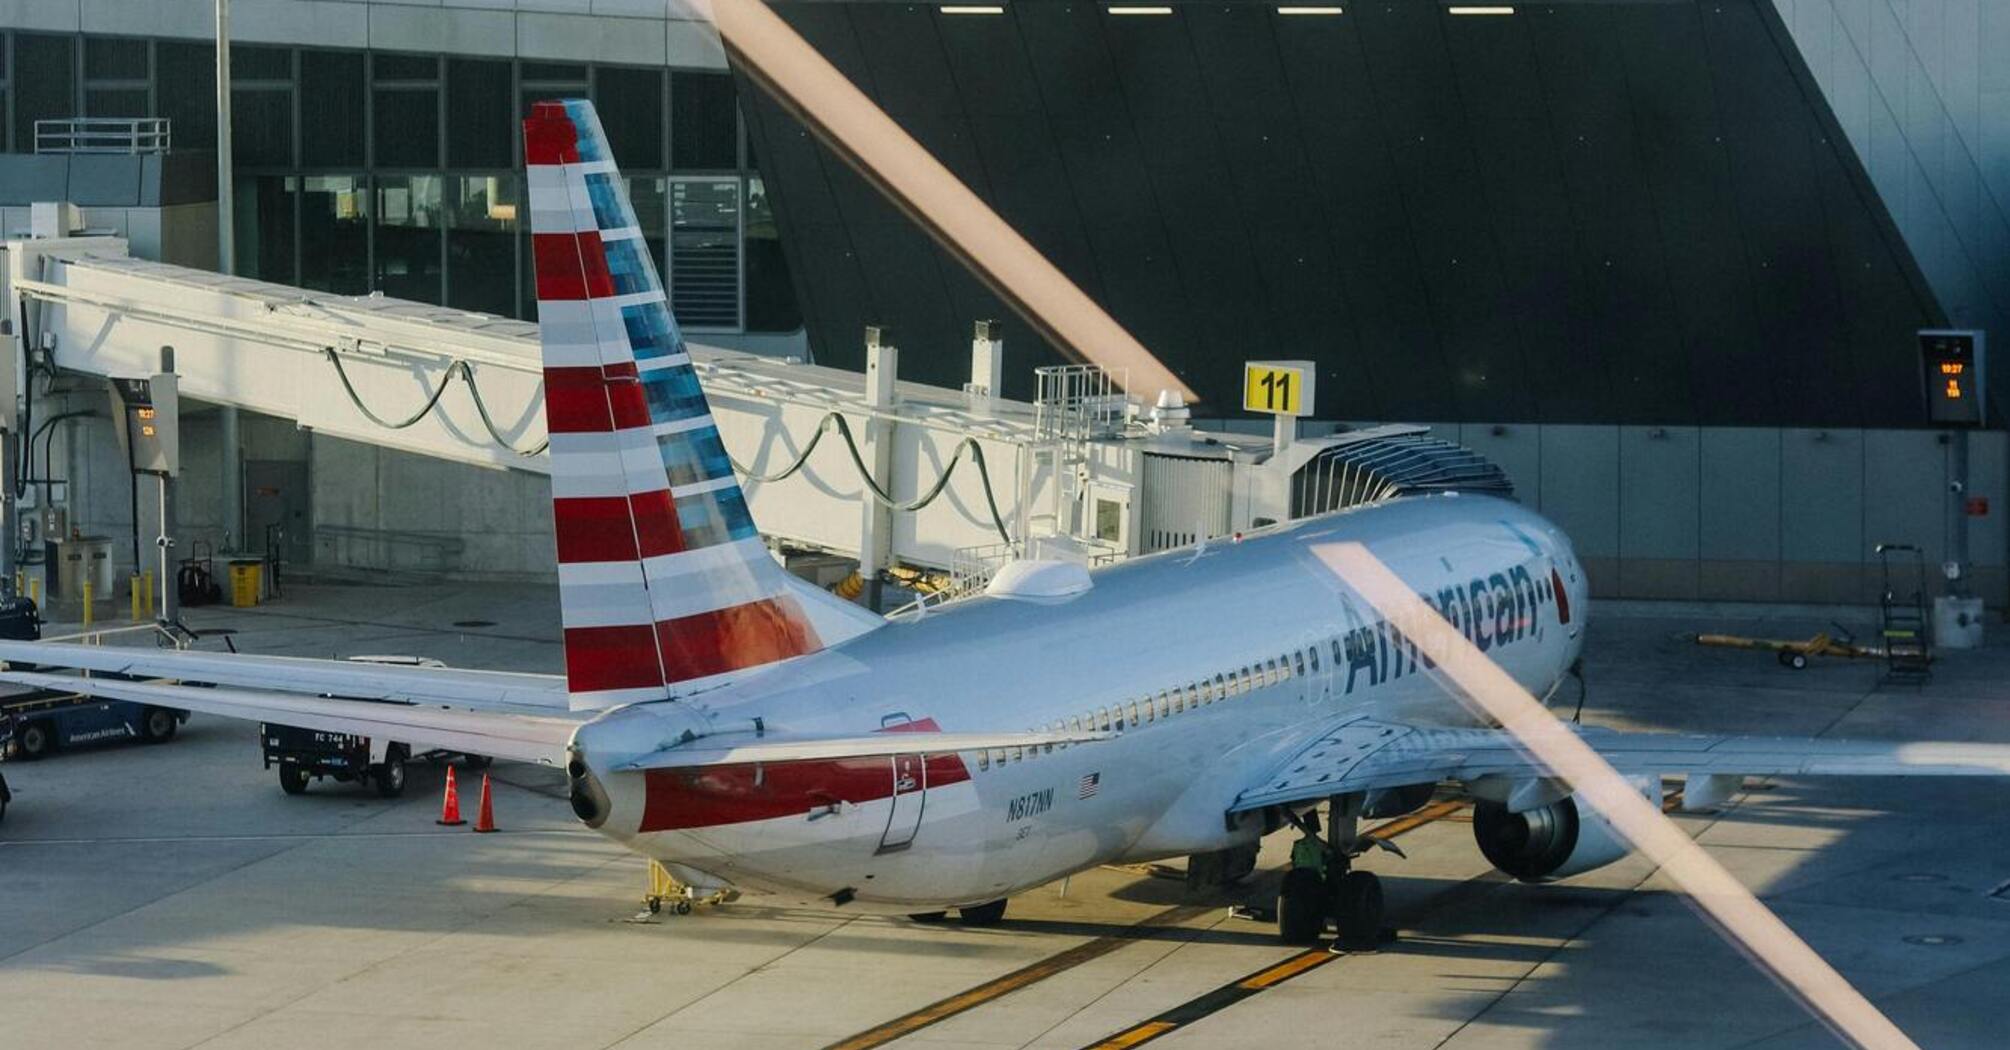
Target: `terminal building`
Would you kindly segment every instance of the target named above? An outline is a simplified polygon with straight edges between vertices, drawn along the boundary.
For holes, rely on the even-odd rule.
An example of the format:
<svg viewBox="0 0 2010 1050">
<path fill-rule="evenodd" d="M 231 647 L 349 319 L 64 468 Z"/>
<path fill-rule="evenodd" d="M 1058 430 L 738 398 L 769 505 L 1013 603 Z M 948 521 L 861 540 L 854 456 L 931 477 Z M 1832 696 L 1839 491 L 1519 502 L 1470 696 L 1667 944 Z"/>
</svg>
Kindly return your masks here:
<svg viewBox="0 0 2010 1050">
<path fill-rule="evenodd" d="M 2010 298 L 2010 79 L 1986 59 L 2010 44 L 2010 11 L 1962 0 L 1619 0 L 1460 8 L 1425 0 L 1292 8 L 1236 1 L 1145 6 L 1029 0 L 951 8 L 874 0 L 780 0 L 774 10 L 1191 385 L 1203 425 L 1255 434 L 1264 424 L 1238 411 L 1244 360 L 1311 360 L 1320 398 L 1299 433 L 1413 422 L 1500 465 L 1516 494 L 1570 531 L 1601 595 L 1854 603 L 1876 595 L 1879 542 L 1917 544 L 1937 564 L 1966 525 L 1977 592 L 2004 601 L 2006 447 L 1999 429 L 1976 432 L 1967 491 L 1950 499 L 1952 441 L 1925 418 L 1915 333 L 1940 327 L 2002 332 Z M 332 297 L 368 296 L 535 321 L 516 121 L 531 99 L 585 95 L 598 103 L 679 317 L 696 343 L 860 372 L 871 325 L 894 333 L 902 378 L 954 392 L 971 376 L 971 323 L 1003 320 L 1003 396 L 1038 401 L 1034 368 L 1062 363 L 1003 304 L 745 75 L 687 6 L 647 0 L 233 0 L 233 260 L 238 276 Z M 217 266 L 213 22 L 208 0 L 103 5 L 76 0 L 17 0 L 0 6 L 0 234 L 25 232 L 32 203 L 65 200 L 140 256 L 202 269 Z M 254 409 L 239 426 L 192 415 L 186 434 L 244 502 L 203 503 L 185 486 L 182 523 L 242 547 L 283 518 L 295 563 L 485 574 L 549 574 L 541 477 L 447 462 Z M 105 423 L 81 416 L 55 429 L 43 453 L 72 472 L 75 526 L 116 536 L 131 528 L 126 476 Z M 166 151 L 115 157 L 69 151 L 57 137 L 78 117 L 165 121 Z M 402 498 L 418 477 L 516 507 L 506 545 L 435 501 Z M 1097 534 L 1098 493 L 1079 491 L 1078 530 Z"/>
</svg>

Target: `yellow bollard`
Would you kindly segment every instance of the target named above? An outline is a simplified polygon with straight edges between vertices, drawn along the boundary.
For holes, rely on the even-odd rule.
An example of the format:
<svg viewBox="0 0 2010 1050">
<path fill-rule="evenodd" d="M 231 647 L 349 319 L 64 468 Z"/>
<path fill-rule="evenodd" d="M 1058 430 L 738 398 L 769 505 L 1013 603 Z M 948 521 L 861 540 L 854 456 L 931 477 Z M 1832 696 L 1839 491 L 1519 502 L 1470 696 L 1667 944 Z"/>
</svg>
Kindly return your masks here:
<svg viewBox="0 0 2010 1050">
<path fill-rule="evenodd" d="M 129 594 L 130 616 L 132 622 L 137 623 L 141 620 L 141 579 L 138 573 L 133 573 L 129 580 Z"/>
<path fill-rule="evenodd" d="M 17 569 L 14 580 L 14 594 L 18 596 L 25 596 L 27 592 L 26 587 L 26 578 L 25 571 Z"/>
<path fill-rule="evenodd" d="M 153 571 L 149 568 L 141 574 L 143 585 L 143 598 L 142 609 L 150 616 L 155 608 L 155 580 Z"/>
<path fill-rule="evenodd" d="M 39 608 L 42 603 L 41 599 L 42 581 L 40 578 L 31 578 L 29 581 L 29 595 L 32 602 Z"/>
<path fill-rule="evenodd" d="M 93 620 L 93 588 L 91 583 L 87 580 L 81 584 L 82 615 L 81 624 L 86 627 L 92 626 Z"/>
</svg>

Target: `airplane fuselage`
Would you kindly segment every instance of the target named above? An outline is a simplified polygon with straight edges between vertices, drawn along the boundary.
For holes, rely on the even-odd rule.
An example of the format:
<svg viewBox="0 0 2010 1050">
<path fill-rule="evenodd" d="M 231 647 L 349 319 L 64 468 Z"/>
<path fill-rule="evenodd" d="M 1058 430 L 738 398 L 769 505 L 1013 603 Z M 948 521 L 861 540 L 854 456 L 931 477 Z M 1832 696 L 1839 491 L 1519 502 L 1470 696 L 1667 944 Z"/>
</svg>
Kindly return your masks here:
<svg viewBox="0 0 2010 1050">
<path fill-rule="evenodd" d="M 574 742 L 608 796 L 600 831 L 698 881 L 905 912 L 984 902 L 1100 864 L 1208 852 L 1250 842 L 1263 832 L 1258 818 L 1225 819 L 1235 797 L 1305 744 L 1305 726 L 1359 716 L 1420 724 L 1465 725 L 1476 721 L 1431 675 L 1429 661 L 1316 560 L 1316 545 L 1359 541 L 1532 693 L 1546 697 L 1578 656 L 1586 607 L 1584 574 L 1560 529 L 1523 506 L 1483 497 L 1441 495 L 1391 501 L 1119 564 L 1093 573 L 1091 590 L 1063 600 L 982 596 L 899 622 L 709 694 L 618 709 L 581 728 Z M 1094 729 L 1117 733 L 1113 739 L 1055 748 L 606 773 L 682 735 L 740 730 L 756 721 L 766 732 L 837 733 Z"/>
</svg>

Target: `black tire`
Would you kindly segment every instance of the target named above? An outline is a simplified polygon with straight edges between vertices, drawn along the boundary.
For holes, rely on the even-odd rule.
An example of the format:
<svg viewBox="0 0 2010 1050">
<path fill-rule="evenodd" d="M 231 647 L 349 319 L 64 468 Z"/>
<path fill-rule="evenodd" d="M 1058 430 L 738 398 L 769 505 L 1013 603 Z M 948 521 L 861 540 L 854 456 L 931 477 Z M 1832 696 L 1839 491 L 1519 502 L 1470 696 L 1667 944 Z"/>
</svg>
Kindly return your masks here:
<svg viewBox="0 0 2010 1050">
<path fill-rule="evenodd" d="M 286 795 L 300 795 L 305 793 L 310 779 L 305 768 L 299 765 L 290 763 L 281 763 L 278 768 L 279 783 Z"/>
<path fill-rule="evenodd" d="M 1809 663 L 1807 655 L 1802 653 L 1792 653 L 1786 665 L 1795 670 L 1802 670 L 1806 669 Z"/>
<path fill-rule="evenodd" d="M 1008 902 L 1005 898 L 988 903 L 958 909 L 959 923 L 964 926 L 977 927 L 987 927 L 997 925 L 1004 917 Z"/>
<path fill-rule="evenodd" d="M 1332 905 L 1336 931 L 1335 946 L 1352 951 L 1373 950 L 1379 945 L 1384 914 L 1384 900 L 1380 879 L 1372 873 L 1364 871 L 1350 871 L 1341 877 L 1333 888 Z"/>
<path fill-rule="evenodd" d="M 1278 935 L 1283 944 L 1300 946 L 1315 944 L 1324 931 L 1331 900 L 1326 880 L 1310 868 L 1294 868 L 1286 873 L 1279 890 L 1277 906 Z"/>
<path fill-rule="evenodd" d="M 33 760 L 45 757 L 56 749 L 56 739 L 52 726 L 44 721 L 33 721 L 20 728 L 18 734 L 19 757 L 24 760 Z"/>
<path fill-rule="evenodd" d="M 492 756 L 466 754 L 462 756 L 460 765 L 465 769 L 476 771 L 487 770 L 493 763 Z"/>
<path fill-rule="evenodd" d="M 931 911 L 930 912 L 910 913 L 907 917 L 912 921 L 925 924 L 940 924 L 947 920 L 949 914 L 945 911 Z"/>
<path fill-rule="evenodd" d="M 379 798 L 397 798 L 403 794 L 406 782 L 406 754 L 402 746 L 394 745 L 387 750 L 385 760 L 372 769 L 372 780 Z"/>
<path fill-rule="evenodd" d="M 173 710 L 157 707 L 149 707 L 144 710 L 140 722 L 140 738 L 146 743 L 163 743 L 175 737 L 178 726 L 178 721 Z"/>
</svg>

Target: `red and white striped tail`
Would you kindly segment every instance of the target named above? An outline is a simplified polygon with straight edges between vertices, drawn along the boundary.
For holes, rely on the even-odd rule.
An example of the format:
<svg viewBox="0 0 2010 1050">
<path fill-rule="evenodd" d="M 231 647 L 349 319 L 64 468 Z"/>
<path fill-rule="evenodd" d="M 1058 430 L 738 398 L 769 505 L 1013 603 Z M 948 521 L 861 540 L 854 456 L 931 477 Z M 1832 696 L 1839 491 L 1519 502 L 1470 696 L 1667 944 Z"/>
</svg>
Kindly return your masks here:
<svg viewBox="0 0 2010 1050">
<path fill-rule="evenodd" d="M 815 651 L 823 646 L 786 573 L 771 557 L 757 533 L 592 105 L 584 100 L 535 103 L 524 133 L 551 452 L 554 513 L 568 682 L 575 708 L 675 696 L 695 683 Z"/>
</svg>

